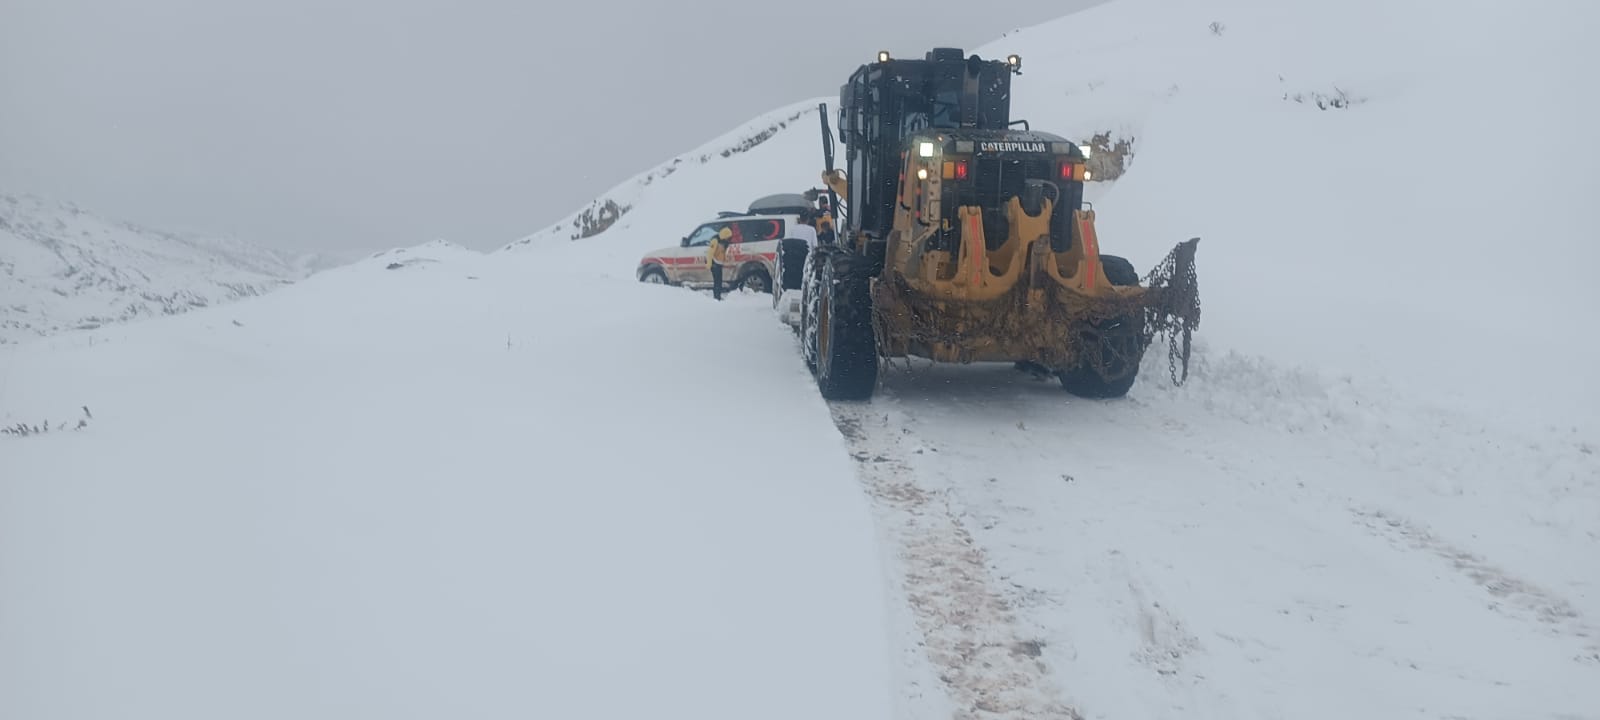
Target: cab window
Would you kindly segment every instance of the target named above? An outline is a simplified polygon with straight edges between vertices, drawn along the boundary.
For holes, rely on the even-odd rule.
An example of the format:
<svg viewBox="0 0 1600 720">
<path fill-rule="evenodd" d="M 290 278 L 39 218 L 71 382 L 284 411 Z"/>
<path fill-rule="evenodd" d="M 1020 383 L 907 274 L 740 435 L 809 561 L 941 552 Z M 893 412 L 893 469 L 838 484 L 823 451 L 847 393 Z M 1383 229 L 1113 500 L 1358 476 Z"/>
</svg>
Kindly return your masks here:
<svg viewBox="0 0 1600 720">
<path fill-rule="evenodd" d="M 704 247 L 709 246 L 711 240 L 722 226 L 722 224 L 707 224 L 699 227 L 689 236 L 687 247 Z"/>
</svg>

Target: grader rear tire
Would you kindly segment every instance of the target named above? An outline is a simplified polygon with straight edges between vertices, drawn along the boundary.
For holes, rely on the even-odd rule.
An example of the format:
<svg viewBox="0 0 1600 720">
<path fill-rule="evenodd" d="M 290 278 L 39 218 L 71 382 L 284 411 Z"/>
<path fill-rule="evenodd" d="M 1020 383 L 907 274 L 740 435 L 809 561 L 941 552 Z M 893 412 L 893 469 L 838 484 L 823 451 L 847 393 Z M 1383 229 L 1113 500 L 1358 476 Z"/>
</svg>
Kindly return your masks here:
<svg viewBox="0 0 1600 720">
<path fill-rule="evenodd" d="M 776 275 L 772 282 L 773 308 L 777 310 L 787 290 L 803 290 L 807 258 L 809 247 L 804 239 L 786 238 L 781 240 L 775 261 Z"/>
</svg>

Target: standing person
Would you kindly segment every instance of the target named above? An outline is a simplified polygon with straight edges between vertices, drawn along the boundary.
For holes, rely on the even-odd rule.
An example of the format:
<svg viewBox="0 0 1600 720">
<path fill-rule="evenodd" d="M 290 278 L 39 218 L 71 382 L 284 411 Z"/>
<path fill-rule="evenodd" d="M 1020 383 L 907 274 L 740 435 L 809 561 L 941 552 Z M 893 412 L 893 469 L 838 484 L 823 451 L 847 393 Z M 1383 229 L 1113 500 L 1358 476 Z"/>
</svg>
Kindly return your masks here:
<svg viewBox="0 0 1600 720">
<path fill-rule="evenodd" d="M 722 280 L 723 264 L 727 258 L 727 247 L 733 234 L 727 227 L 723 227 L 712 239 L 708 248 L 707 260 L 712 278 L 714 299 L 722 301 Z"/>
<path fill-rule="evenodd" d="M 821 190 L 813 188 L 805 191 L 804 196 L 808 202 L 813 202 L 815 206 L 807 209 L 802 215 L 802 221 L 816 231 L 818 242 L 825 244 L 831 243 L 834 238 L 834 219 L 832 213 L 832 208 L 828 196 L 823 195 Z"/>
</svg>

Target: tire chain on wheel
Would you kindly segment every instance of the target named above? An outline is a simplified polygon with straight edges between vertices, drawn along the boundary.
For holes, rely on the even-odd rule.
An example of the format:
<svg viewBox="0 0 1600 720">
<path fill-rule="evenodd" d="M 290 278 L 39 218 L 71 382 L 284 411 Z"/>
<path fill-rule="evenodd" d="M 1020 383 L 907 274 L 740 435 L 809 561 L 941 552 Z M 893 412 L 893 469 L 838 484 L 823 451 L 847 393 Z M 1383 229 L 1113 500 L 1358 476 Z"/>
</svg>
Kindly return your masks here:
<svg viewBox="0 0 1600 720">
<path fill-rule="evenodd" d="M 802 272 L 800 319 L 800 339 L 803 358 L 809 367 L 814 368 L 814 353 L 816 332 L 813 320 L 816 310 L 815 301 L 816 293 L 815 289 L 816 283 L 812 275 L 815 265 L 815 258 L 818 253 L 814 251 L 807 254 Z"/>
<path fill-rule="evenodd" d="M 821 359 L 814 354 L 819 345 L 815 317 L 820 305 L 820 264 L 822 256 L 830 255 L 836 250 L 831 246 L 819 245 L 806 254 L 802 267 L 801 304 L 801 327 L 800 338 L 802 346 L 802 356 L 814 372 Z"/>
<path fill-rule="evenodd" d="M 870 259 L 845 249 L 834 249 L 821 258 L 816 273 L 819 280 L 827 279 L 826 286 L 819 288 L 818 297 L 823 291 L 829 294 L 828 328 L 830 337 L 827 364 L 829 377 L 836 378 L 829 385 L 865 382 L 869 388 L 876 383 L 883 353 L 876 322 L 876 311 L 871 292 L 872 275 Z M 853 341 L 848 345 L 836 345 L 840 340 L 834 333 L 843 333 L 845 337 L 872 343 L 870 351 L 857 353 Z M 870 390 L 847 390 L 848 395 L 871 394 Z M 824 358 L 819 352 L 817 360 L 820 381 Z M 867 338 L 861 338 L 854 333 L 858 330 L 866 330 Z M 835 368 L 834 360 L 844 361 L 844 365 Z"/>
</svg>

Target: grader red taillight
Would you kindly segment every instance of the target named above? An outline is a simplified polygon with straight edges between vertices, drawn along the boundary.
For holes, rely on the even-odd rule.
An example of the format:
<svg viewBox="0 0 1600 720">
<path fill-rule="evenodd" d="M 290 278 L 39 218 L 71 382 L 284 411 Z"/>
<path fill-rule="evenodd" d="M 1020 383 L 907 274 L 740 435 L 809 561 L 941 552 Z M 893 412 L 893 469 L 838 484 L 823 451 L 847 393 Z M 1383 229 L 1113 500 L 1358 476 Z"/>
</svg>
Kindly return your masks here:
<svg viewBox="0 0 1600 720">
<path fill-rule="evenodd" d="M 1067 181 L 1074 181 L 1081 182 L 1087 179 L 1088 172 L 1085 164 L 1075 163 L 1070 160 L 1063 160 L 1060 164 L 1059 169 L 1060 179 Z"/>
<path fill-rule="evenodd" d="M 969 161 L 965 159 L 950 161 L 944 161 L 942 168 L 942 177 L 945 179 L 966 180 L 969 176 Z"/>
</svg>

